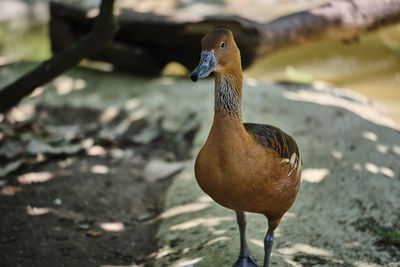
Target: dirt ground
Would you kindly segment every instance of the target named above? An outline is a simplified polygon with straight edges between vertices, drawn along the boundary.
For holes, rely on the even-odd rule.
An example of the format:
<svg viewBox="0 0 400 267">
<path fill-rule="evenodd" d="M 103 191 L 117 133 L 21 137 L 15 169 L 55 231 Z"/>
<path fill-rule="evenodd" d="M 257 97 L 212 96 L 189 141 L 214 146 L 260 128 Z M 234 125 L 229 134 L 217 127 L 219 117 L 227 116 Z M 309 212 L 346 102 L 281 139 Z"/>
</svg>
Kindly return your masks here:
<svg viewBox="0 0 400 267">
<path fill-rule="evenodd" d="M 153 266 L 189 267 L 231 266 L 239 252 L 239 237 L 234 213 L 216 204 L 202 192 L 195 180 L 193 171 L 194 159 L 209 134 L 213 113 L 212 79 L 193 84 L 188 79 L 165 76 L 149 79 L 112 72 L 102 72 L 76 68 L 64 74 L 0 119 L 0 174 L 9 173 L 0 177 L 0 266 Z M 399 131 L 376 108 L 368 99 L 325 83 L 305 84 L 282 83 L 278 84 L 265 83 L 252 79 L 244 79 L 243 113 L 246 121 L 268 123 L 278 126 L 294 136 L 299 145 L 304 165 L 303 180 L 298 198 L 277 229 L 271 261 L 272 266 L 302 267 L 315 266 L 398 267 L 400 260 L 399 238 L 400 182 L 400 144 Z M 250 250 L 259 263 L 263 258 L 263 239 L 267 226 L 265 217 L 249 213 L 247 233 Z M 0 67 L 0 86 L 32 65 Z M 184 165 L 182 171 L 175 168 Z"/>
<path fill-rule="evenodd" d="M 127 115 L 120 114 L 105 124 L 97 123 L 102 112 L 93 109 L 64 107 L 52 108 L 40 106 L 30 120 L 19 123 L 11 123 L 6 117 L 1 125 L 2 139 L 0 145 L 0 151 L 4 152 L 7 146 L 12 147 L 18 152 L 10 158 L 2 157 L 2 164 L 20 159 L 25 159 L 22 166 L 2 180 L 4 184 L 0 196 L 0 266 L 113 266 L 117 265 L 130 266 L 152 266 L 152 257 L 157 250 L 157 241 L 155 237 L 160 222 L 156 217 L 162 212 L 165 191 L 170 183 L 171 174 L 156 181 L 148 181 L 144 172 L 146 163 L 153 159 L 169 161 L 186 160 L 195 132 L 189 132 L 179 144 L 173 145 L 175 134 L 160 130 L 153 140 L 146 144 L 136 143 L 128 138 L 147 126 L 145 119 L 133 122 L 124 134 L 117 138 L 99 137 L 99 132 L 106 127 L 116 127 Z M 54 154 L 44 153 L 33 156 L 28 153 L 29 138 L 41 139 L 53 145 L 57 142 L 48 130 L 51 126 L 62 130 L 66 125 L 75 127 L 74 136 L 69 146 L 83 138 L 91 138 L 95 141 L 90 147 L 71 154 L 64 152 Z M 64 129 L 64 137 L 69 133 Z"/>
</svg>

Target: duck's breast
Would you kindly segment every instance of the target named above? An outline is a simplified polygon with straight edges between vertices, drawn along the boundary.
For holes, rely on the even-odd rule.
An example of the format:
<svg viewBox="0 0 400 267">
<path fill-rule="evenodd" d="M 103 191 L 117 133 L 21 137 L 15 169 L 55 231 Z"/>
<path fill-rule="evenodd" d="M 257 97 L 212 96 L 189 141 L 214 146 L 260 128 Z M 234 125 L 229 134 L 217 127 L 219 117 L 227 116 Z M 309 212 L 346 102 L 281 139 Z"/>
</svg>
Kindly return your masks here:
<svg viewBox="0 0 400 267">
<path fill-rule="evenodd" d="M 273 149 L 267 149 L 262 145 L 257 142 L 250 135 L 236 140 L 232 135 L 230 139 L 217 140 L 210 136 L 205 145 L 201 150 L 196 160 L 195 171 L 196 178 L 202 190 L 206 193 L 221 205 L 234 210 L 240 210 L 265 214 L 268 217 L 278 217 L 283 215 L 290 207 L 294 201 L 300 184 L 301 166 L 300 161 L 296 161 L 296 165 L 292 164 L 289 159 L 281 158 Z"/>
</svg>

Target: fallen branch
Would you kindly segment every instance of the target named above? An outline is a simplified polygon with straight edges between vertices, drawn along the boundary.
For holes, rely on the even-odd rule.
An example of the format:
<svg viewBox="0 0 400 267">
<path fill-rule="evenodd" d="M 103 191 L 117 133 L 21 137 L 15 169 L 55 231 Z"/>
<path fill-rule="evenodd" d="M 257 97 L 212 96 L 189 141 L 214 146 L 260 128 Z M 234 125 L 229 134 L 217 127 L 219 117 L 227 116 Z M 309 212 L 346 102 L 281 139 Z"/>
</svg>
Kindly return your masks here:
<svg viewBox="0 0 400 267">
<path fill-rule="evenodd" d="M 361 35 L 387 25 L 394 24 L 400 22 L 400 0 L 336 0 L 312 9 L 288 15 L 264 24 L 262 26 L 266 38 L 262 41 L 261 54 L 267 54 L 291 46 L 302 45 L 313 42 L 324 40 L 336 40 L 348 43 L 358 40 Z"/>
<path fill-rule="evenodd" d="M 45 61 L 36 68 L 31 71 L 4 88 L 0 92 L 0 112 L 4 112 L 19 102 L 24 97 L 30 94 L 35 88 L 48 82 L 70 68 L 76 65 L 84 58 L 96 53 L 111 43 L 118 28 L 118 24 L 113 13 L 114 0 L 102 0 L 100 7 L 100 13 L 96 18 L 94 26 L 92 30 L 78 42 L 70 46 L 63 48 L 63 51 L 56 54 L 50 59 Z"/>
<path fill-rule="evenodd" d="M 236 16 L 212 16 L 200 18 L 194 18 L 190 21 L 183 21 L 174 17 L 162 16 L 149 13 L 139 13 L 131 10 L 123 9 L 118 17 L 121 28 L 112 45 L 93 56 L 92 58 L 109 62 L 116 66 L 136 73 L 153 74 L 158 74 L 167 63 L 173 61 L 179 62 L 191 70 L 198 62 L 200 47 L 200 40 L 204 34 L 216 27 L 224 27 L 229 28 L 233 31 L 242 56 L 242 66 L 246 68 L 252 64 L 256 58 L 267 55 L 288 47 L 324 40 L 337 40 L 345 42 L 349 42 L 357 40 L 359 36 L 383 26 L 400 22 L 400 0 L 336 0 L 318 7 L 284 16 L 266 23 L 262 24 Z M 92 21 L 85 16 L 89 9 L 68 4 L 54 2 L 51 9 L 51 38 L 53 50 L 57 52 L 68 42 L 73 43 L 90 27 Z"/>
</svg>

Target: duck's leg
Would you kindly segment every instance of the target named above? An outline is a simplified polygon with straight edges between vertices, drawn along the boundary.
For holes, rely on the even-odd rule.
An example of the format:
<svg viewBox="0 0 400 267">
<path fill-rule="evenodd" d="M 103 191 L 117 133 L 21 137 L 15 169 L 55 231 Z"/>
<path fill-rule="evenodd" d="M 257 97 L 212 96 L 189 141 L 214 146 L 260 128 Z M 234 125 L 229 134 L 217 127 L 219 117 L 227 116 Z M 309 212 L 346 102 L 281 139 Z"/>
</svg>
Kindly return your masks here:
<svg viewBox="0 0 400 267">
<path fill-rule="evenodd" d="M 263 267 L 267 267 L 269 266 L 270 256 L 273 244 L 274 236 L 274 229 L 270 227 L 269 228 L 265 237 L 264 242 L 264 246 L 265 254 L 264 263 Z"/>
<path fill-rule="evenodd" d="M 246 240 L 245 236 L 246 224 L 246 220 L 245 213 L 242 211 L 236 211 L 237 222 L 238 224 L 240 235 L 240 254 L 238 260 L 234 263 L 233 267 L 258 267 L 258 265 L 255 260 L 251 255 L 248 249 Z"/>
</svg>

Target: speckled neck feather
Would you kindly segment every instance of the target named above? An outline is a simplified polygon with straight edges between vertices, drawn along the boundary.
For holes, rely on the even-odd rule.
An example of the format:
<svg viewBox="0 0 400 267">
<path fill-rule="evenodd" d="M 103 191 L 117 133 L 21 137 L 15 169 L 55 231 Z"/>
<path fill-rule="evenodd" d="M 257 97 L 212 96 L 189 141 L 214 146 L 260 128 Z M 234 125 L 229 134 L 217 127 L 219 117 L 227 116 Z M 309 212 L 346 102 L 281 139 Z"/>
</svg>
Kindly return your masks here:
<svg viewBox="0 0 400 267">
<path fill-rule="evenodd" d="M 232 116 L 241 120 L 242 116 L 241 104 L 242 90 L 242 76 L 241 72 L 237 73 L 215 73 L 215 98 L 214 109 L 215 113 L 224 113 L 228 115 Z"/>
</svg>

